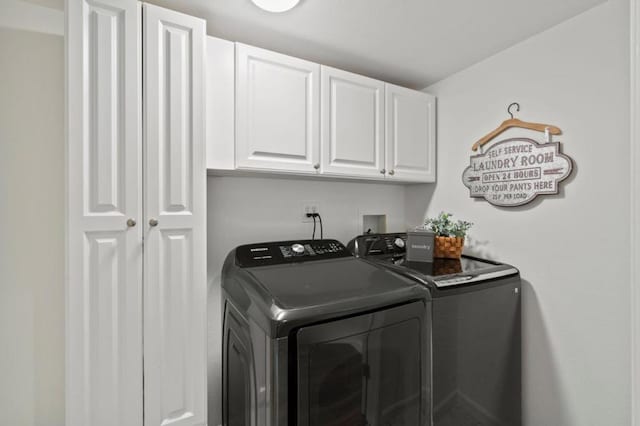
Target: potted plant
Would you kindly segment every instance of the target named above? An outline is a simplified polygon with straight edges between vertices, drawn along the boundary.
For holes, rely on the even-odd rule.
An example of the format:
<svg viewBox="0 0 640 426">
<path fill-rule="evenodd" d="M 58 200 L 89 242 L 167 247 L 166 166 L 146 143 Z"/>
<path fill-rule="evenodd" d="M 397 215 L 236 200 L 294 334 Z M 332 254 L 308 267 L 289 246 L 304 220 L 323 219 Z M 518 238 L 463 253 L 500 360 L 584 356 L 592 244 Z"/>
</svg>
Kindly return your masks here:
<svg viewBox="0 0 640 426">
<path fill-rule="evenodd" d="M 425 222 L 424 227 L 435 233 L 434 257 L 439 258 L 451 258 L 456 259 L 460 258 L 464 244 L 464 240 L 467 232 L 473 224 L 469 222 L 460 220 L 454 222 L 450 213 L 441 212 L 436 218 L 428 218 Z"/>
</svg>

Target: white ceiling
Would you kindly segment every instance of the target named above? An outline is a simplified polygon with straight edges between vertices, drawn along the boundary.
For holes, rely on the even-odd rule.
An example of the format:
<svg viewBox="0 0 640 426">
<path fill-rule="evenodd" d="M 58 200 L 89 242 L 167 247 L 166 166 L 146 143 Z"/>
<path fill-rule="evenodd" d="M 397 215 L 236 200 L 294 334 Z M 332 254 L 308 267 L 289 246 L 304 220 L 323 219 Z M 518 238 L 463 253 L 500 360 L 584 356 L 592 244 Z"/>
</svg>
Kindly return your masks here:
<svg viewBox="0 0 640 426">
<path fill-rule="evenodd" d="M 423 88 L 435 82 L 605 1 L 601 0 L 317 0 L 301 0 L 300 4 L 289 12 L 274 14 L 262 11 L 249 0 L 150 0 L 149 2 L 208 19 L 208 34 L 258 46 L 415 88 Z"/>
</svg>

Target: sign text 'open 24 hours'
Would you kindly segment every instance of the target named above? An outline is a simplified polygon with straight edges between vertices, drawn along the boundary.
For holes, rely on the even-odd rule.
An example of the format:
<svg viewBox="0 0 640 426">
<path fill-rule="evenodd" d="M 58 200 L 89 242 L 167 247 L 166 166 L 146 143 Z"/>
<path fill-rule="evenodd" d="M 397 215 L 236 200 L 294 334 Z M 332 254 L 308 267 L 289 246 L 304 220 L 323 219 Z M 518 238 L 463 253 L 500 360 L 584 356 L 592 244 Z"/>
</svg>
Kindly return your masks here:
<svg viewBox="0 0 640 426">
<path fill-rule="evenodd" d="M 572 170 L 572 160 L 567 156 L 561 153 L 559 143 L 548 143 L 540 144 L 529 138 L 512 138 L 494 144 L 483 154 L 470 156 L 470 165 L 465 170 L 462 177 L 464 185 L 469 188 L 471 197 L 483 197 L 492 204 L 499 206 L 519 206 L 530 202 L 537 196 L 543 194 L 557 194 L 560 182 L 567 178 Z"/>
</svg>

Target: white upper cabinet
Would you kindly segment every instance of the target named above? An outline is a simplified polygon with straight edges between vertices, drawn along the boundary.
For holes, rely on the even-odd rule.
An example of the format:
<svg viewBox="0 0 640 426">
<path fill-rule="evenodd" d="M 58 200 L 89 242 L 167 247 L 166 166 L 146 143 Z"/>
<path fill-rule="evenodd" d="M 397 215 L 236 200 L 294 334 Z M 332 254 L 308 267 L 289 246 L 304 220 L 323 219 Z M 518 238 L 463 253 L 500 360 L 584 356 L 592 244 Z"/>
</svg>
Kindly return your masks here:
<svg viewBox="0 0 640 426">
<path fill-rule="evenodd" d="M 383 178 L 385 173 L 384 168 L 384 82 L 322 65 L 322 95 L 321 99 L 322 109 L 321 151 L 322 161 L 321 169 L 323 173 L 345 175 L 356 177 L 370 177 Z"/>
<path fill-rule="evenodd" d="M 436 160 L 436 105 L 434 96 L 360 75 L 254 47 L 230 42 L 209 37 L 207 41 L 208 60 L 207 111 L 207 168 L 221 173 L 237 170 L 327 176 L 396 182 L 435 182 Z"/>
<path fill-rule="evenodd" d="M 236 44 L 236 167 L 242 169 L 261 169 L 296 172 L 316 173 L 319 166 L 319 111 L 320 65 L 308 61 L 241 44 Z"/>
<path fill-rule="evenodd" d="M 429 94 L 389 84 L 386 84 L 386 165 L 388 178 L 404 181 L 435 182 L 436 177 L 435 170 L 436 165 L 435 152 L 436 139 L 435 126 L 435 97 Z"/>
<path fill-rule="evenodd" d="M 206 220 L 205 107 L 205 21 L 145 3 L 144 8 L 144 76 L 145 110 L 144 121 L 145 161 L 144 166 L 145 189 L 144 250 L 144 426 L 193 426 L 206 424 L 206 296 Z"/>
</svg>

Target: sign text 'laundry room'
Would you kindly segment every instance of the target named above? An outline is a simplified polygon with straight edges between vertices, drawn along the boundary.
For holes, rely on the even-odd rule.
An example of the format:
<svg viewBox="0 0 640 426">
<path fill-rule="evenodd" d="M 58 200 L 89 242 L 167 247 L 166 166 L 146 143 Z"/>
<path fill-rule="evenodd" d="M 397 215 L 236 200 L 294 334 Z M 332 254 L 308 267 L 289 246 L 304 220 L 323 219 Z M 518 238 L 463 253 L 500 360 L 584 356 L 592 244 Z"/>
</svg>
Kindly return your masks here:
<svg viewBox="0 0 640 426">
<path fill-rule="evenodd" d="M 561 153 L 559 143 L 539 143 L 529 138 L 512 138 L 494 144 L 485 153 L 470 157 L 470 165 L 465 170 L 462 177 L 464 185 L 469 188 L 471 197 L 483 197 L 492 204 L 505 207 L 518 206 L 531 202 L 537 195 L 557 194 L 559 190 L 559 184 L 570 175 L 572 168 L 572 159 Z"/>
</svg>

